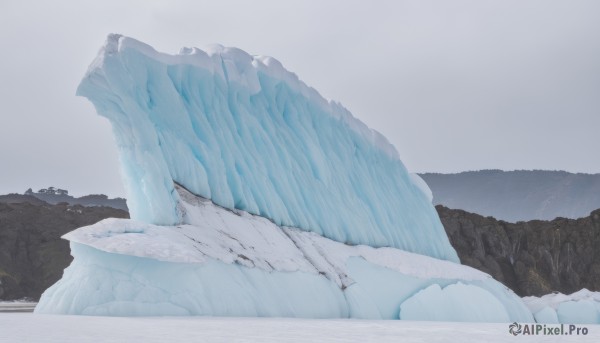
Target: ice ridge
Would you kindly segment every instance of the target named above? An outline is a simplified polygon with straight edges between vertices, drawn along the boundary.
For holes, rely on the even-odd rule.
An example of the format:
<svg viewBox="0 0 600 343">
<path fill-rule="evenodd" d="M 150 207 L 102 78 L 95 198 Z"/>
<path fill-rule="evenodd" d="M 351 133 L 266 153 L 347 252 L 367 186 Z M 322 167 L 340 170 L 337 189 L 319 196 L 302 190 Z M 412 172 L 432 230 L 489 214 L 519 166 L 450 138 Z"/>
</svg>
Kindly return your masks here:
<svg viewBox="0 0 600 343">
<path fill-rule="evenodd" d="M 99 113 L 110 120 L 118 145 L 132 219 L 159 225 L 174 225 L 181 222 L 181 215 L 177 210 L 180 200 L 173 186 L 173 181 L 223 207 L 242 210 L 273 220 L 277 225 L 295 227 L 320 234 L 337 241 L 378 247 L 387 246 L 458 262 L 456 253 L 450 244 L 427 192 L 406 170 L 393 146 L 380 134 L 370 129 L 337 103 L 326 100 L 271 57 L 252 56 L 239 49 L 213 46 L 204 51 L 196 48 L 186 48 L 176 55 L 159 53 L 149 46 L 128 37 L 111 35 L 79 86 L 77 93 L 91 100 Z"/>
</svg>

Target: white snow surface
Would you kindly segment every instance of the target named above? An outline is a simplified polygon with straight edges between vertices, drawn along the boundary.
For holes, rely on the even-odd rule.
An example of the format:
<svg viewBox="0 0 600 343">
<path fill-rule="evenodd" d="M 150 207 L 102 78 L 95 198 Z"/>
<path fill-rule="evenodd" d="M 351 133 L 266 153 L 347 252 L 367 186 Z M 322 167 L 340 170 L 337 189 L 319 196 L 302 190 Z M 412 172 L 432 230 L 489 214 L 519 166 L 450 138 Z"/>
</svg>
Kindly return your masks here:
<svg viewBox="0 0 600 343">
<path fill-rule="evenodd" d="M 391 343 L 403 342 L 434 343 L 459 342 L 463 343 L 546 342 L 584 343 L 600 341 L 600 325 L 586 325 L 589 331 L 588 335 L 554 337 L 550 336 L 513 336 L 508 333 L 508 324 L 490 323 L 422 322 L 407 321 L 334 319 L 249 318 L 215 317 L 145 317 L 129 318 L 43 315 L 27 313 L 0 314 L 0 342 L 43 342 L 50 343 L 109 342 L 120 343 L 143 342 L 147 343 L 160 342 L 204 342 L 208 343 L 255 342 L 266 343 L 353 342 L 362 343 L 366 342 Z"/>
<path fill-rule="evenodd" d="M 78 93 L 93 102 L 99 114 L 110 120 L 118 146 L 131 218 L 148 223 L 173 226 L 181 223 L 180 200 L 173 186 L 173 180 L 191 191 L 228 209 L 238 209 L 270 219 L 277 224 L 314 232 L 339 242 L 380 247 L 387 246 L 457 262 L 458 258 L 447 237 L 431 201 L 427 186 L 417 177 L 409 175 L 394 147 L 379 133 L 369 128 L 338 103 L 325 100 L 318 92 L 307 86 L 272 57 L 252 56 L 239 49 L 214 45 L 203 50 L 185 47 L 178 55 L 164 54 L 141 42 L 118 35 L 111 35 L 79 85 Z"/>
<path fill-rule="evenodd" d="M 447 316 L 437 317 L 430 313 L 429 320 L 530 321 L 534 319 L 519 297 L 486 274 L 467 266 L 395 249 L 348 245 L 325 238 L 315 233 L 287 227 L 281 228 L 270 221 L 243 211 L 225 209 L 176 185 L 184 224 L 176 226 L 156 226 L 125 219 L 108 219 L 66 234 L 64 238 L 70 240 L 74 262 L 65 271 L 63 278 L 44 293 L 36 309 L 36 313 L 49 313 L 126 316 L 171 315 L 270 316 L 317 318 L 343 318 L 402 319 L 401 306 L 416 293 L 432 285 L 449 289 L 466 290 L 445 292 L 446 302 L 438 303 L 438 298 L 432 298 L 425 312 L 446 309 Z M 474 293 L 484 295 L 477 298 L 476 312 L 470 299 Z M 499 312 L 496 316 L 484 315 L 492 312 Z"/>
</svg>

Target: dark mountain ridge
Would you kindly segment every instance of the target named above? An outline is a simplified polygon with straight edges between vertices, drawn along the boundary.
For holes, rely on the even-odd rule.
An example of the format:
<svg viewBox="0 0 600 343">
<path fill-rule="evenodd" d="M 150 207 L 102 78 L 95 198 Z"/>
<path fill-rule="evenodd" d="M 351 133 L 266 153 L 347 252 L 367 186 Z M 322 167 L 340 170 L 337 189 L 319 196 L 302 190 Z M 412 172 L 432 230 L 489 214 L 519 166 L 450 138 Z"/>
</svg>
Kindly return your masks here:
<svg viewBox="0 0 600 343">
<path fill-rule="evenodd" d="M 23 195 L 34 197 L 49 204 L 58 204 L 64 202 L 73 205 L 80 205 L 88 207 L 95 206 L 105 206 L 123 210 L 128 212 L 128 208 L 126 204 L 126 199 L 122 198 L 113 198 L 109 199 L 105 194 L 93 194 L 80 197 L 74 197 L 68 194 L 67 190 L 51 187 L 45 189 L 41 189 L 37 192 L 33 192 L 31 188 L 26 191 Z M 8 197 L 15 197 L 19 194 L 9 194 Z"/>
<path fill-rule="evenodd" d="M 524 221 L 537 219 L 542 220 L 551 220 L 558 217 L 571 218 L 573 219 L 588 216 L 591 211 L 600 208 L 600 174 L 571 173 L 563 171 L 522 170 L 512 171 L 490 170 L 482 170 L 451 174 L 429 173 L 419 174 L 432 189 L 434 205 L 443 205 L 449 207 L 496 218 L 510 222 Z"/>
</svg>

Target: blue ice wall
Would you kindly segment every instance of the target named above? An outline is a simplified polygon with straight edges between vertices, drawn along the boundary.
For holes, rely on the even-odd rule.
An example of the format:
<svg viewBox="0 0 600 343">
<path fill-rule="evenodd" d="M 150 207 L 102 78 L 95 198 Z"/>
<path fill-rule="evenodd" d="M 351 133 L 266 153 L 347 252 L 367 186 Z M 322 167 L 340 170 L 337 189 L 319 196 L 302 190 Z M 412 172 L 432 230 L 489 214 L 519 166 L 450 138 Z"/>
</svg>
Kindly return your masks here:
<svg viewBox="0 0 600 343">
<path fill-rule="evenodd" d="M 435 210 L 427 196 L 411 178 L 393 146 L 380 134 L 368 128 L 339 104 L 327 101 L 270 57 L 253 57 L 238 49 L 216 46 L 207 50 L 185 49 L 178 55 L 168 55 L 157 52 L 147 45 L 126 37 L 111 35 L 79 86 L 78 94 L 91 100 L 99 113 L 111 121 L 119 149 L 131 218 L 155 224 L 170 225 L 179 223 L 182 215 L 177 211 L 178 196 L 173 187 L 173 180 L 191 191 L 227 208 L 236 208 L 266 217 L 278 224 L 316 232 L 337 241 L 375 246 L 390 246 L 443 259 L 459 261 L 450 244 Z"/>
</svg>

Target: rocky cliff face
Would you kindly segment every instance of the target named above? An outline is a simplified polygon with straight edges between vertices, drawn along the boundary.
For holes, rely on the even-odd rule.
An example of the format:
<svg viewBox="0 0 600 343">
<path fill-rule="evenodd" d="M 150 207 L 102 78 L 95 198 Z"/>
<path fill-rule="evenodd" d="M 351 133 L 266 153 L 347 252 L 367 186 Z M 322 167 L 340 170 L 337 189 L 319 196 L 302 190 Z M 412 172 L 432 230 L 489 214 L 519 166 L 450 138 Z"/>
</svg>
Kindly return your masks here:
<svg viewBox="0 0 600 343">
<path fill-rule="evenodd" d="M 128 218 L 128 213 L 122 210 L 106 207 L 97 207 L 71 206 L 64 203 L 55 205 L 51 205 L 37 199 L 31 200 L 29 196 L 11 197 L 5 197 L 0 204 L 0 300 L 18 299 L 25 297 L 38 299 L 42 292 L 61 277 L 63 270 L 71 263 L 68 242 L 59 238 L 64 234 L 76 228 L 92 224 L 109 217 Z"/>
<path fill-rule="evenodd" d="M 557 218 L 551 221 L 532 220 L 527 222 L 509 223 L 459 210 L 454 210 L 438 205 L 436 208 L 452 244 L 457 251 L 462 263 L 484 271 L 503 283 L 521 296 L 534 295 L 538 296 L 556 291 L 568 294 L 581 289 L 600 290 L 600 210 L 593 211 L 590 216 L 578 219 Z"/>
</svg>

